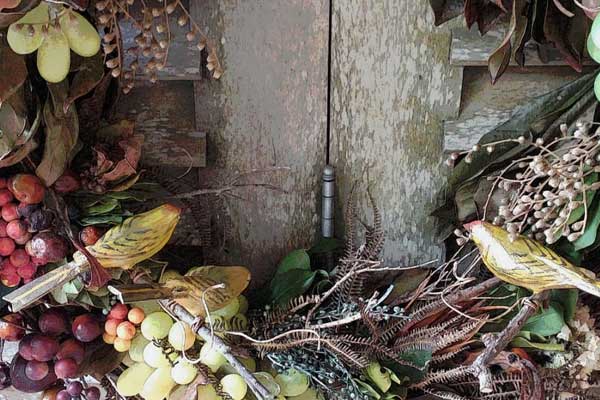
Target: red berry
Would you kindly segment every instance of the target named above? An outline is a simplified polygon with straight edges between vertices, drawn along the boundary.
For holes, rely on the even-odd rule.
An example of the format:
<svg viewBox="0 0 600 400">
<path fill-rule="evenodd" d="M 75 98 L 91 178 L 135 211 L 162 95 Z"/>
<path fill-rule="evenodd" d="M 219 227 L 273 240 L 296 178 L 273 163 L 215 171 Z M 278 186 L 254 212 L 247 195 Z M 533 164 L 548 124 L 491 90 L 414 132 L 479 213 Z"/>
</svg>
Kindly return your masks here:
<svg viewBox="0 0 600 400">
<path fill-rule="evenodd" d="M 13 199 L 13 195 L 9 190 L 5 189 L 0 189 L 0 206 L 4 206 L 6 204 L 10 203 Z"/>
<path fill-rule="evenodd" d="M 0 238 L 0 255 L 4 256 L 8 256 L 14 252 L 15 248 L 15 243 L 12 239 L 5 237 L 4 238 Z"/>
<path fill-rule="evenodd" d="M 31 278 L 24 278 L 23 280 L 23 284 L 26 284 L 31 282 L 34 280 Z"/>
<path fill-rule="evenodd" d="M 45 258 L 33 257 L 31 257 L 31 261 L 33 265 L 38 266 L 43 266 L 47 264 L 48 262 Z"/>
<path fill-rule="evenodd" d="M 26 243 L 26 250 L 29 255 L 33 257 L 46 259 L 49 262 L 57 262 L 62 260 L 67 255 L 68 247 L 64 239 L 56 234 L 48 231 L 49 232 L 42 232 L 35 235 L 30 241 Z"/>
<path fill-rule="evenodd" d="M 25 279 L 29 279 L 33 278 L 37 271 L 37 267 L 32 263 L 28 263 L 20 267 L 16 271 L 19 276 L 25 280 Z"/>
<path fill-rule="evenodd" d="M 89 246 L 93 245 L 99 240 L 102 235 L 101 230 L 94 226 L 87 226 L 82 229 L 79 236 L 81 241 L 84 245 Z"/>
<path fill-rule="evenodd" d="M 59 177 L 56 181 L 53 186 L 56 192 L 63 194 L 75 191 L 79 189 L 81 185 L 80 181 L 79 176 L 70 170 L 66 169 L 63 174 L 63 175 Z"/>
<path fill-rule="evenodd" d="M 17 199 L 22 202 L 30 204 L 37 204 L 43 201 L 45 194 L 45 188 L 42 182 L 37 176 L 29 174 L 19 174 L 14 176 L 9 183 L 9 188 Z"/>
<path fill-rule="evenodd" d="M 124 304 L 120 303 L 116 303 L 112 308 L 108 316 L 109 319 L 125 320 L 129 311 L 128 307 Z"/>
<path fill-rule="evenodd" d="M 16 249 L 10 256 L 10 261 L 14 266 L 18 268 L 30 263 L 30 257 L 26 252 L 24 249 Z"/>
<path fill-rule="evenodd" d="M 73 359 L 69 358 L 64 358 L 66 359 L 59 360 L 55 363 L 54 368 L 55 373 L 58 378 L 62 379 L 75 377 L 77 373 L 78 367 L 77 363 Z"/>
<path fill-rule="evenodd" d="M 33 235 L 29 232 L 25 232 L 27 233 L 21 237 L 15 238 L 14 240 L 17 245 L 24 245 L 29 241 L 31 240 L 32 236 Z"/>
<path fill-rule="evenodd" d="M 102 330 L 96 318 L 91 314 L 84 314 L 75 318 L 72 324 L 72 332 L 74 337 L 84 343 L 90 342 L 94 340 L 102 334 Z"/>
<path fill-rule="evenodd" d="M 13 313 L 4 316 L 0 318 L 0 338 L 9 341 L 18 341 L 22 339 L 25 334 L 25 329 L 20 328 L 24 326 L 23 318 L 18 314 Z"/>
<path fill-rule="evenodd" d="M 14 239 L 21 238 L 28 233 L 26 224 L 22 220 L 17 219 L 10 221 L 7 225 L 6 230 L 8 237 Z"/>
<path fill-rule="evenodd" d="M 75 360 L 77 364 L 81 364 L 83 362 L 85 355 L 85 348 L 82 342 L 75 339 L 68 339 L 60 345 L 60 349 L 56 356 L 57 359 L 59 360 L 67 358 L 70 358 Z"/>
<path fill-rule="evenodd" d="M 8 203 L 1 207 L 3 208 L 2 209 L 1 214 L 3 219 L 8 222 L 9 221 L 15 220 L 19 218 L 18 216 L 17 205 L 14 203 Z"/>
<path fill-rule="evenodd" d="M 10 258 L 5 258 L 0 265 L 0 270 L 10 273 L 15 273 L 17 272 L 17 268 L 14 266 L 10 260 Z"/>
</svg>

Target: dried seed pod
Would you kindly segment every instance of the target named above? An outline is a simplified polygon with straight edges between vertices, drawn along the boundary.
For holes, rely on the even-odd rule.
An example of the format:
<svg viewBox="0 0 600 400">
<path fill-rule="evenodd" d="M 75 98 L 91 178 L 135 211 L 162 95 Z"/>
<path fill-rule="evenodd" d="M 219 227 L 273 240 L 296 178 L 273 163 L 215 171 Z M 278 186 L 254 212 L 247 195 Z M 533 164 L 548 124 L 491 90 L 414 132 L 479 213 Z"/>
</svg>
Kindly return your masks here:
<svg viewBox="0 0 600 400">
<path fill-rule="evenodd" d="M 183 27 L 184 26 L 188 23 L 188 17 L 186 15 L 182 15 L 177 19 L 177 23 L 178 25 Z"/>
<path fill-rule="evenodd" d="M 191 42 L 195 40 L 196 34 L 194 31 L 190 31 L 186 33 L 186 40 L 189 42 Z"/>
<path fill-rule="evenodd" d="M 158 33 L 164 33 L 166 30 L 166 26 L 163 24 L 157 24 L 155 28 Z"/>
<path fill-rule="evenodd" d="M 118 68 L 114 68 L 111 72 L 111 74 L 114 78 L 118 78 L 120 76 L 121 72 L 120 68 L 116 67 Z"/>
<path fill-rule="evenodd" d="M 105 1 L 99 1 L 95 4 L 96 10 L 101 11 L 102 11 L 106 8 L 106 4 L 107 5 Z"/>
<path fill-rule="evenodd" d="M 110 20 L 111 16 L 110 14 L 101 14 L 98 18 L 98 19 L 101 24 L 105 24 Z"/>
<path fill-rule="evenodd" d="M 158 17 L 162 14 L 162 10 L 159 8 L 152 8 L 152 10 L 151 12 L 153 17 Z"/>
<path fill-rule="evenodd" d="M 177 2 L 173 2 L 169 4 L 168 4 L 165 10 L 166 10 L 167 14 L 172 14 L 175 10 L 177 6 Z"/>
<path fill-rule="evenodd" d="M 161 40 L 159 41 L 159 45 L 162 49 L 166 49 L 168 46 L 168 41 L 166 40 Z"/>
<path fill-rule="evenodd" d="M 118 65 L 119 67 L 119 59 L 117 58 L 113 58 L 106 61 L 106 66 L 111 69 L 116 68 Z"/>
<path fill-rule="evenodd" d="M 103 38 L 104 43 L 110 43 L 116 38 L 116 34 L 113 32 L 108 32 L 110 33 L 106 33 Z"/>
</svg>

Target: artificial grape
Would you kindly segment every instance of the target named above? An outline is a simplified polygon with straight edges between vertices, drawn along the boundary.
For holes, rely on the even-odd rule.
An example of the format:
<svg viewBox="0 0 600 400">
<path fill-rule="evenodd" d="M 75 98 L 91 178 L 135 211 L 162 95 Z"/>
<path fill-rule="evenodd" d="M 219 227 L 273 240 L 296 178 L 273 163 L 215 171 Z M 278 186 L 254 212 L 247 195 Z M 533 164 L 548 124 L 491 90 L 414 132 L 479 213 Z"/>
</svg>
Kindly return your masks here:
<svg viewBox="0 0 600 400">
<path fill-rule="evenodd" d="M 180 351 L 187 350 L 192 347 L 195 341 L 195 335 L 189 325 L 183 322 L 177 321 L 171 328 L 168 335 L 168 341 L 176 350 Z"/>
<path fill-rule="evenodd" d="M 27 264 L 18 268 L 16 272 L 18 276 L 24 279 L 29 279 L 33 278 L 37 271 L 37 267 L 32 263 L 31 262 Z"/>
<path fill-rule="evenodd" d="M 155 312 L 146 316 L 144 320 L 141 325 L 141 331 L 144 336 L 149 340 L 157 339 L 161 339 L 167 337 L 173 322 L 169 315 L 163 312 Z"/>
<path fill-rule="evenodd" d="M 230 374 L 223 377 L 220 382 L 224 392 L 228 394 L 233 400 L 242 400 L 245 396 L 247 392 L 247 385 L 243 378 L 239 375 L 235 374 Z"/>
<path fill-rule="evenodd" d="M 25 334 L 24 323 L 23 318 L 19 314 L 15 313 L 11 313 L 4 316 L 0 318 L 0 339 L 3 339 L 7 341 L 18 341 L 22 339 Z"/>
<path fill-rule="evenodd" d="M 77 364 L 81 364 L 85 357 L 85 347 L 82 342 L 75 339 L 68 339 L 62 343 L 56 357 L 59 360 L 69 358 L 75 360 Z"/>
<path fill-rule="evenodd" d="M 251 372 L 255 372 L 257 367 L 256 362 L 253 358 L 238 358 L 238 362 L 239 361 Z M 229 363 L 225 363 L 219 370 L 220 373 L 227 374 L 232 374 L 237 373 L 235 369 Z"/>
<path fill-rule="evenodd" d="M 52 360 L 57 354 L 59 350 L 59 345 L 58 341 L 54 338 L 50 336 L 46 335 L 35 335 L 31 340 L 31 344 L 32 356 L 34 360 L 46 362 Z"/>
<path fill-rule="evenodd" d="M 137 363 L 136 362 L 130 358 L 129 354 L 127 353 L 123 356 L 122 363 L 128 367 L 130 367 Z"/>
<path fill-rule="evenodd" d="M 95 27 L 81 15 L 78 13 L 68 10 L 59 19 L 60 25 L 68 40 L 70 48 L 77 54 L 83 57 L 90 57 L 98 53 L 100 46 L 100 37 Z"/>
<path fill-rule="evenodd" d="M 303 393 L 308 389 L 309 385 L 309 381 L 307 376 L 299 371 L 295 369 L 288 369 L 275 377 L 276 382 L 278 383 L 281 389 L 281 394 L 287 397 L 290 396 L 297 396 Z"/>
<path fill-rule="evenodd" d="M 51 309 L 45 312 L 39 317 L 38 324 L 41 332 L 49 335 L 56 336 L 61 334 L 67 332 L 67 325 L 66 321 L 65 316 L 62 312 L 57 309 Z"/>
<path fill-rule="evenodd" d="M 176 385 L 175 381 L 171 378 L 171 366 L 163 367 L 155 370 L 146 381 L 139 394 L 146 400 L 161 400 L 168 397 L 168 395 Z"/>
<path fill-rule="evenodd" d="M 142 334 L 137 334 L 132 341 L 129 351 L 129 355 L 131 359 L 137 362 L 144 362 L 143 354 L 145 348 L 149 342 Z"/>
<path fill-rule="evenodd" d="M 10 262 L 17 268 L 21 267 L 29 263 L 30 262 L 30 258 L 29 256 L 24 249 L 17 249 L 13 251 L 13 252 L 10 256 Z M 9 228 L 12 223 L 17 221 L 11 221 L 9 224 Z"/>
<path fill-rule="evenodd" d="M 110 318 L 106 320 L 105 325 L 105 332 L 113 336 L 117 336 L 117 328 L 122 321 L 117 319 Z"/>
<path fill-rule="evenodd" d="M 135 327 L 131 322 L 127 321 L 122 321 L 117 327 L 116 333 L 119 338 L 129 340 L 133 339 L 136 333 L 136 329 Z"/>
<path fill-rule="evenodd" d="M 54 367 L 54 371 L 57 377 L 61 379 L 72 378 L 76 376 L 78 368 L 78 366 L 75 360 L 70 358 L 66 358 L 56 361 Z"/>
<path fill-rule="evenodd" d="M 29 218 L 33 212 L 39 210 L 40 206 L 36 204 L 29 204 L 21 202 L 17 207 L 17 212 L 19 217 L 22 218 Z"/>
<path fill-rule="evenodd" d="M 204 385 L 199 385 L 197 388 L 197 400 L 222 400 L 222 397 L 217 394 L 216 391 L 212 385 L 208 384 Z"/>
<path fill-rule="evenodd" d="M 72 332 L 74 337 L 84 343 L 90 342 L 94 340 L 102 334 L 102 331 L 98 322 L 96 318 L 91 314 L 84 314 L 75 318 L 72 324 Z"/>
<path fill-rule="evenodd" d="M 3 220 L 0 220 L 0 237 L 7 237 L 6 226 L 7 228 L 7 222 Z"/>
<path fill-rule="evenodd" d="M 2 207 L 12 201 L 14 197 L 12 193 L 7 189 L 0 189 L 0 207 Z"/>
<path fill-rule="evenodd" d="M 66 391 L 68 390 L 62 390 L 57 393 L 56 400 L 71 400 L 71 395 Z"/>
<path fill-rule="evenodd" d="M 0 272 L 0 280 L 4 286 L 11 288 L 19 285 L 21 278 L 16 271 L 13 271 L 3 270 L 1 271 Z"/>
<path fill-rule="evenodd" d="M 194 380 L 197 375 L 198 371 L 194 365 L 184 360 L 181 360 L 175 364 L 171 371 L 172 379 L 178 384 L 182 385 L 186 385 L 190 383 Z"/>
<path fill-rule="evenodd" d="M 213 373 L 215 372 L 223 365 L 227 362 L 224 356 L 212 346 L 210 342 L 205 342 L 201 349 L 200 356 L 201 362 L 210 368 Z"/>
<path fill-rule="evenodd" d="M 27 234 L 27 227 L 24 222 L 18 219 L 14 219 L 9 222 L 8 223 L 6 228 L 7 236 L 15 240 L 22 237 Z M 24 250 L 20 249 L 26 255 L 27 255 Z"/>
<path fill-rule="evenodd" d="M 162 309 L 158 302 L 155 300 L 147 300 L 149 301 L 145 301 L 134 303 L 131 305 L 135 308 L 136 307 L 141 308 L 144 312 L 145 316 L 146 316 L 152 313 L 162 311 Z"/>
<path fill-rule="evenodd" d="M 131 340 L 129 339 L 125 339 L 117 336 L 114 340 L 113 345 L 115 349 L 119 352 L 127 352 L 130 348 L 131 344 Z"/>
<path fill-rule="evenodd" d="M 247 312 L 249 308 L 249 304 L 247 299 L 244 295 L 240 295 L 239 297 L 238 295 L 239 308 L 238 313 L 244 314 L 244 316 Z"/>
<path fill-rule="evenodd" d="M 114 344 L 114 342 L 117 337 L 114 335 L 110 335 L 109 333 L 105 332 L 104 331 L 102 338 L 103 336 L 103 341 L 108 344 Z"/>
<path fill-rule="evenodd" d="M 151 342 L 146 345 L 144 349 L 143 356 L 144 362 L 148 365 L 154 368 L 159 368 L 163 367 L 170 366 L 170 362 L 166 355 L 163 352 L 161 348 L 154 345 L 155 344 Z M 176 358 L 176 353 L 172 355 Z"/>
<path fill-rule="evenodd" d="M 109 314 L 108 318 L 114 319 L 122 321 L 126 319 L 128 314 L 129 309 L 128 309 L 127 305 L 120 303 L 116 303 L 112 308 Z"/>
<path fill-rule="evenodd" d="M 43 259 L 47 262 L 53 263 L 62 261 L 66 256 L 68 252 L 68 246 L 64 239 L 55 233 L 48 231 L 44 232 L 41 232 L 35 235 L 26 245 L 26 252 L 33 258 L 39 258 Z"/>
<path fill-rule="evenodd" d="M 29 225 L 29 229 L 34 232 L 42 231 L 50 228 L 54 219 L 54 215 L 49 210 L 39 209 L 32 212 L 28 219 Z"/>
<path fill-rule="evenodd" d="M 92 386 L 85 389 L 85 394 L 86 400 L 100 400 L 101 393 L 99 388 L 95 386 Z"/>
<path fill-rule="evenodd" d="M 238 313 L 240 305 L 238 298 L 235 298 L 229 303 L 220 309 L 211 312 L 211 316 L 218 316 L 228 320 Z"/>
<path fill-rule="evenodd" d="M 47 82 L 56 83 L 63 81 L 68 75 L 70 67 L 70 52 L 69 43 L 64 33 L 58 28 L 49 24 L 46 38 L 38 49 L 37 56 L 37 66 L 40 74 Z"/>
<path fill-rule="evenodd" d="M 8 203 L 3 206 L 1 212 L 2 218 L 7 222 L 9 222 L 15 220 L 19 218 L 18 216 L 17 205 L 14 203 Z M 8 233 L 8 225 L 7 227 L 7 235 Z"/>
<path fill-rule="evenodd" d="M 145 317 L 145 313 L 142 309 L 138 307 L 133 307 L 135 308 L 130 309 L 127 315 L 127 319 L 131 322 L 136 325 L 138 325 L 142 323 Z"/>
<path fill-rule="evenodd" d="M 26 245 L 27 242 L 32 239 L 32 234 L 31 232 L 27 232 L 26 234 L 21 237 L 14 239 L 14 240 L 16 244 L 21 246 Z"/>
<path fill-rule="evenodd" d="M 29 361 L 33 360 L 31 341 L 34 336 L 33 334 L 29 334 L 25 336 L 24 336 L 19 343 L 19 349 L 18 351 L 20 356 L 26 360 Z"/>
<path fill-rule="evenodd" d="M 83 386 L 81 382 L 77 381 L 72 381 L 67 384 L 66 389 L 68 393 L 72 396 L 79 396 L 83 391 Z"/>
<path fill-rule="evenodd" d="M 38 381 L 44 379 L 48 375 L 49 371 L 49 367 L 47 363 L 39 361 L 32 360 L 27 362 L 25 369 L 25 373 L 28 378 L 34 381 Z"/>
<path fill-rule="evenodd" d="M 6 257 L 6 256 L 10 256 L 15 249 L 15 242 L 11 239 L 7 237 L 4 237 L 0 238 L 0 255 Z"/>
<path fill-rule="evenodd" d="M 126 397 L 131 396 L 135 396 L 139 394 L 148 378 L 155 370 L 144 363 L 138 363 L 124 370 L 117 380 L 116 387 L 119 394 Z"/>
<path fill-rule="evenodd" d="M 595 18 L 590 31 L 590 35 L 596 47 L 600 48 L 600 20 L 597 18 Z"/>
<path fill-rule="evenodd" d="M 22 18 L 9 26 L 7 37 L 8 43 L 10 47 L 15 53 L 23 55 L 31 53 L 38 49 L 44 39 L 41 32 L 41 26 L 23 22 L 31 12 Z M 48 8 L 47 4 L 42 2 L 37 8 L 41 8 L 44 3 L 46 9 Z M 47 13 L 45 18 L 48 18 Z"/>
</svg>

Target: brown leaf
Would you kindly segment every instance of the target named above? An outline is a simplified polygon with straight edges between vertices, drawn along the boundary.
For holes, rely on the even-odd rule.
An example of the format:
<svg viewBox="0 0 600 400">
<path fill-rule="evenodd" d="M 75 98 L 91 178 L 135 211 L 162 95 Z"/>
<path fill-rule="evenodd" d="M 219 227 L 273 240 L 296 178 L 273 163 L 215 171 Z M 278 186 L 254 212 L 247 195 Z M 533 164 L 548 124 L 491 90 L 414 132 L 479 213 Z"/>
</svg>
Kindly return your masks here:
<svg viewBox="0 0 600 400">
<path fill-rule="evenodd" d="M 9 9 L 17 7 L 20 4 L 21 0 L 0 0 L 0 11 L 2 11 L 4 9 Z"/>
<path fill-rule="evenodd" d="M 117 123 L 106 126 L 98 130 L 96 135 L 99 140 L 107 143 L 114 144 L 124 138 L 132 137 L 134 134 L 135 122 L 130 120 L 122 120 Z"/>
<path fill-rule="evenodd" d="M 464 6 L 465 0 L 429 0 L 430 5 L 434 13 L 435 21 L 435 25 L 438 26 L 464 13 Z"/>
<path fill-rule="evenodd" d="M 500 22 L 506 14 L 501 9 L 494 5 L 490 3 L 486 3 L 485 5 L 481 6 L 482 8 L 478 15 L 477 22 L 479 31 L 482 36 L 486 33 Z"/>
<path fill-rule="evenodd" d="M 4 102 L 0 107 L 0 132 L 3 132 L 0 136 L 0 159 L 2 158 L 12 151 L 16 146 L 18 137 L 24 131 L 26 124 L 26 117 L 17 114 L 15 110 L 9 102 Z"/>
<path fill-rule="evenodd" d="M 91 376 L 100 381 L 104 376 L 112 371 L 120 365 L 126 353 L 120 353 L 115 350 L 114 346 L 105 344 L 101 341 L 99 341 L 86 345 L 86 354 L 83 362 L 79 369 L 79 374 Z"/>
<path fill-rule="evenodd" d="M 466 25 L 469 30 L 475 22 L 479 19 L 479 13 L 482 7 L 481 0 L 465 0 L 464 5 L 464 13 Z"/>
<path fill-rule="evenodd" d="M 129 189 L 134 185 L 135 185 L 141 176 L 141 172 L 134 175 L 119 183 L 115 186 L 110 189 L 109 191 L 113 192 L 117 192 L 124 191 Z"/>
<path fill-rule="evenodd" d="M 508 13 L 508 10 L 505 4 L 504 5 L 504 0 L 490 0 L 491 3 L 495 5 L 499 8 L 505 13 Z"/>
<path fill-rule="evenodd" d="M 46 137 L 44 151 L 42 159 L 36 170 L 36 174 L 42 179 L 46 186 L 51 186 L 63 173 L 74 155 L 73 151 L 76 147 L 78 138 L 79 126 L 77 115 L 74 107 L 70 107 L 67 113 L 63 115 L 62 105 L 66 96 L 67 90 L 67 85 L 64 81 L 58 84 L 48 84 L 52 100 L 48 99 L 44 107 L 43 113 L 46 129 Z"/>
<path fill-rule="evenodd" d="M 553 44 L 559 51 L 565 60 L 572 68 L 578 72 L 582 72 L 581 55 L 575 54 L 573 48 L 568 44 L 567 37 L 567 32 L 569 28 L 569 18 L 560 11 L 553 2 L 547 2 L 544 24 L 544 34 L 547 41 Z"/>
<path fill-rule="evenodd" d="M 9 98 L 23 85 L 27 77 L 27 70 L 24 57 L 13 52 L 8 45 L 1 41 L 0 42 L 0 105 Z"/>
<path fill-rule="evenodd" d="M 21 161 L 32 151 L 37 147 L 37 142 L 33 139 L 28 141 L 22 146 L 18 147 L 10 154 L 0 160 L 0 168 L 8 167 L 17 163 Z"/>
<path fill-rule="evenodd" d="M 83 57 L 80 65 L 74 76 L 69 90 L 69 94 L 63 105 L 63 112 L 66 114 L 69 108 L 74 101 L 92 91 L 101 81 L 104 76 L 104 65 L 102 52 L 98 52 L 94 57 Z"/>
</svg>

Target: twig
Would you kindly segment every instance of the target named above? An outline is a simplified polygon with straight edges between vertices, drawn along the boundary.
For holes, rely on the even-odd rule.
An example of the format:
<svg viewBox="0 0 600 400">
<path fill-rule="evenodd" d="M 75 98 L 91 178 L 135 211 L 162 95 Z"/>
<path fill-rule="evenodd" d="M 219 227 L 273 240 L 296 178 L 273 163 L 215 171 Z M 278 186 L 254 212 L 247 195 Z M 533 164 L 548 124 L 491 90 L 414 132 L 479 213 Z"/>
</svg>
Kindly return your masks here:
<svg viewBox="0 0 600 400">
<path fill-rule="evenodd" d="M 485 349 L 477 358 L 470 367 L 471 374 L 478 378 L 481 393 L 492 393 L 494 389 L 492 376 L 488 366 L 519 332 L 528 319 L 535 313 L 538 307 L 537 305 L 545 299 L 547 293 L 543 292 L 533 295 L 528 301 L 524 302 L 523 306 L 502 332 L 494 337 L 489 335 L 484 338 Z"/>
<path fill-rule="evenodd" d="M 188 324 L 194 331 L 198 335 L 205 341 L 210 341 L 212 337 L 212 344 L 215 350 L 222 354 L 223 356 L 236 371 L 246 382 L 258 400 L 271 400 L 275 398 L 269 392 L 252 374 L 232 353 L 230 347 L 217 336 L 212 336 L 211 330 L 204 326 L 199 324 L 195 324 L 196 318 L 183 307 L 175 302 L 167 300 L 159 300 L 160 305 L 167 310 L 179 320 Z"/>
</svg>

